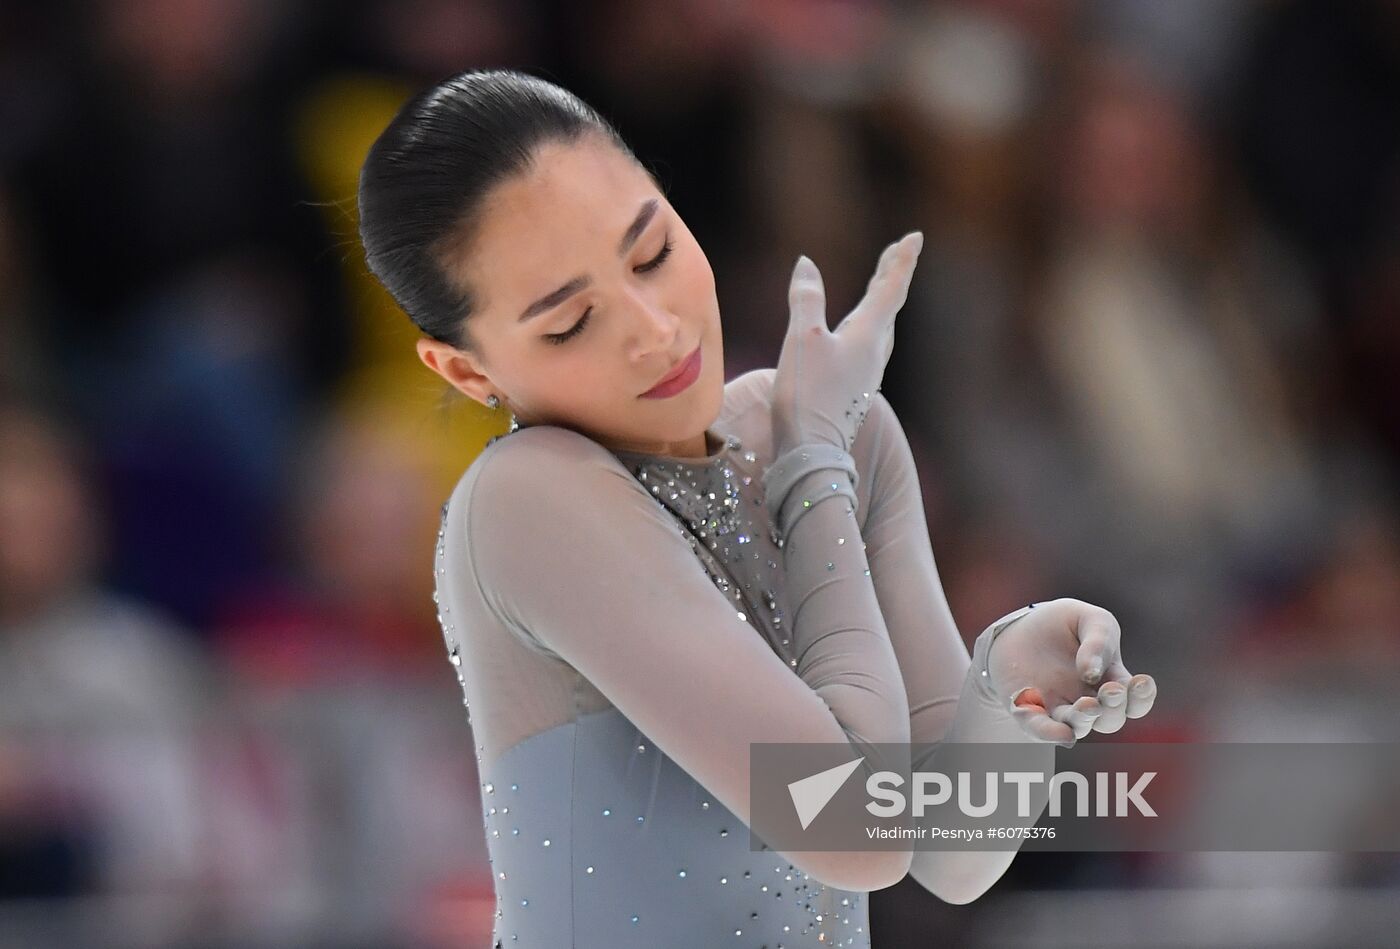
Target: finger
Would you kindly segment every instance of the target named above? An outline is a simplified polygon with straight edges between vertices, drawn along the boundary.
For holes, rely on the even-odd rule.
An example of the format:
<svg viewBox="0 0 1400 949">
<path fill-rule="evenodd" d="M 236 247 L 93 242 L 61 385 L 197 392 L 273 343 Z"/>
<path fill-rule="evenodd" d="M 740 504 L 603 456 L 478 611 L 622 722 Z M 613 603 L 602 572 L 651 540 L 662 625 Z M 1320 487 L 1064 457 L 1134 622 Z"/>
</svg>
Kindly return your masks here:
<svg viewBox="0 0 1400 949">
<path fill-rule="evenodd" d="M 1093 727 L 1095 731 L 1102 733 L 1112 733 L 1121 729 L 1126 721 L 1127 687 L 1121 683 L 1114 681 L 1107 681 L 1098 689 L 1097 697 L 1102 710 Z"/>
<path fill-rule="evenodd" d="M 1121 684 L 1126 690 L 1131 683 L 1132 676 L 1123 664 L 1120 646 L 1120 652 L 1109 665 L 1103 679 Z"/>
<path fill-rule="evenodd" d="M 1155 680 L 1152 676 L 1145 674 L 1137 674 L 1132 677 L 1128 690 L 1128 699 L 1126 713 L 1127 718 L 1137 719 L 1145 716 L 1150 710 L 1155 701 L 1157 691 Z"/>
<path fill-rule="evenodd" d="M 866 291 L 860 304 L 846 315 L 840 322 L 833 332 L 840 333 L 847 328 L 860 322 L 859 314 L 863 312 L 862 305 L 876 292 L 876 288 L 882 285 L 888 273 L 899 252 L 901 241 L 896 241 L 886 246 L 877 261 L 875 270 L 867 285 Z"/>
<path fill-rule="evenodd" d="M 1040 705 L 1022 705 L 1012 708 L 1012 717 L 1023 730 L 1037 740 L 1056 743 L 1065 747 L 1071 747 L 1076 739 L 1073 729 L 1064 723 L 1053 720 Z"/>
<path fill-rule="evenodd" d="M 1073 703 L 1072 709 L 1075 720 L 1071 723 L 1075 728 L 1078 737 L 1084 737 L 1091 731 L 1104 710 L 1096 696 L 1082 696 Z"/>
<path fill-rule="evenodd" d="M 847 327 L 868 323 L 872 324 L 871 329 L 890 329 L 895 317 L 905 301 L 923 239 L 922 233 L 915 231 L 889 246 L 882 254 L 874 274 L 868 284 L 866 294 L 836 329 L 838 333 Z"/>
<path fill-rule="evenodd" d="M 1012 697 L 1010 705 L 1011 714 L 1021 727 L 1032 736 L 1040 740 L 1051 741 L 1069 746 L 1074 743 L 1073 729 L 1050 718 L 1047 711 L 1048 702 L 1039 689 L 1033 686 L 1026 686 L 1017 691 Z"/>
<path fill-rule="evenodd" d="M 1076 632 L 1081 643 L 1076 655 L 1076 664 L 1083 682 L 1096 686 L 1101 682 L 1105 671 L 1118 657 L 1120 633 L 1117 621 L 1109 611 L 1094 608 L 1079 616 Z"/>
<path fill-rule="evenodd" d="M 1082 696 L 1072 704 L 1062 704 L 1053 709 L 1050 713 L 1051 718 L 1064 723 L 1072 729 L 1076 739 L 1086 737 L 1102 710 L 1095 696 Z"/>
<path fill-rule="evenodd" d="M 802 254 L 795 265 L 789 289 L 790 320 L 789 333 L 809 332 L 812 327 L 827 328 L 824 286 L 819 270 L 810 259 Z"/>
</svg>

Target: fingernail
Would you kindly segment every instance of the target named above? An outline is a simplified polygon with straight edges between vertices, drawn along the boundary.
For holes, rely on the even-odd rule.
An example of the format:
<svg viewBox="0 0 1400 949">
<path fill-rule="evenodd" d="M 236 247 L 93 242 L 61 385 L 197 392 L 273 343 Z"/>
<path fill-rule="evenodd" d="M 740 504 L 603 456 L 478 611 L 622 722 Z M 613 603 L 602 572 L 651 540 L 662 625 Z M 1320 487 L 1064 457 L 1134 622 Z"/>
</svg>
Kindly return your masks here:
<svg viewBox="0 0 1400 949">
<path fill-rule="evenodd" d="M 796 273 L 804 276 L 810 276 L 815 270 L 815 264 L 805 255 L 800 255 L 796 263 L 795 270 Z"/>
<path fill-rule="evenodd" d="M 913 253 L 917 255 L 920 252 L 924 242 L 924 237 L 921 231 L 914 231 L 911 243 Z"/>
<path fill-rule="evenodd" d="M 1088 675 L 1091 681 L 1097 681 L 1101 678 L 1103 669 L 1103 662 L 1101 656 L 1095 656 L 1090 659 Z"/>
</svg>

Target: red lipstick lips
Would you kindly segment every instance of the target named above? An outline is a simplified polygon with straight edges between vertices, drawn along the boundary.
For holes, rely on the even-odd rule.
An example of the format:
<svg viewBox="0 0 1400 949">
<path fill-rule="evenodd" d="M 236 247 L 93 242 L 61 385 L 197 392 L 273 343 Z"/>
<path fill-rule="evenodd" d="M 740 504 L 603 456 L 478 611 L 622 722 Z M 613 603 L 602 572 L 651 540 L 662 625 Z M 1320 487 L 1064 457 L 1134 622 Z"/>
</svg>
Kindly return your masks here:
<svg viewBox="0 0 1400 949">
<path fill-rule="evenodd" d="M 647 398 L 668 398 L 688 388 L 698 377 L 701 366 L 701 348 L 698 344 L 694 351 L 672 372 L 640 397 Z"/>
</svg>

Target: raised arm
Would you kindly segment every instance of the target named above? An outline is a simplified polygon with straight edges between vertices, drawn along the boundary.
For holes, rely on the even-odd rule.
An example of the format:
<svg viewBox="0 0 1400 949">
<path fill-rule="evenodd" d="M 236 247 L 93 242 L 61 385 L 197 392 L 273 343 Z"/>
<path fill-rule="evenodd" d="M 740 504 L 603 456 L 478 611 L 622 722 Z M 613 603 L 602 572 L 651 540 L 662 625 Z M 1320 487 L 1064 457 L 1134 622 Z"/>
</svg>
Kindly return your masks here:
<svg viewBox="0 0 1400 949">
<path fill-rule="evenodd" d="M 971 658 L 949 608 L 933 554 L 916 466 L 907 438 L 889 402 L 878 393 L 861 431 L 858 457 L 867 463 L 872 488 L 864 531 L 878 601 L 897 656 L 910 707 L 912 741 L 917 745 L 934 745 L 933 752 L 911 762 L 914 770 L 940 770 L 938 742 L 943 742 L 960 714 L 958 741 L 1031 741 L 1008 712 L 982 700 L 969 678 Z M 909 873 L 925 888 L 947 902 L 966 903 L 981 895 L 1005 873 L 1017 851 L 915 851 Z M 1027 767 L 1053 769 L 1054 746 L 1048 744 L 1032 753 L 1038 760 L 1026 762 Z"/>
<path fill-rule="evenodd" d="M 1125 718 L 1146 715 L 1156 694 L 1150 675 L 1130 676 L 1118 657 L 1118 624 L 1106 610 L 1069 598 L 1038 604 L 1029 630 L 1019 629 L 1031 612 L 1021 607 L 991 625 L 977 638 L 977 655 L 970 657 L 948 607 L 932 550 L 915 462 L 906 436 L 890 404 L 878 393 L 860 433 L 857 457 L 863 461 L 872 486 L 864 534 L 879 604 L 897 656 L 910 707 L 912 742 L 933 746 L 911 764 L 917 770 L 947 770 L 942 761 L 958 743 L 1041 742 L 1027 750 L 1026 767 L 1052 771 L 1055 743 L 1070 744 L 1092 730 L 1111 732 L 1122 728 Z M 915 851 L 909 873 L 928 890 L 948 902 L 970 903 L 996 882 L 1014 859 L 1019 842 L 1012 839 L 1004 851 Z M 1031 822 L 1037 819 L 1047 799 L 1042 784 L 1032 798 Z M 990 663 L 992 643 L 996 642 L 998 663 Z M 1096 673 L 1091 665 L 1096 656 L 1102 661 Z"/>
<path fill-rule="evenodd" d="M 942 740 L 953 719 L 970 662 L 969 653 L 947 603 L 930 541 L 918 470 L 906 435 L 890 403 L 877 391 L 869 413 L 858 434 L 855 456 L 865 471 L 870 491 L 863 532 L 877 596 L 899 663 L 910 706 L 912 741 L 918 743 Z"/>
<path fill-rule="evenodd" d="M 772 409 L 775 460 L 764 483 L 776 472 L 849 462 L 853 476 L 860 474 L 850 451 L 874 448 L 875 464 L 868 463 L 870 508 L 862 528 L 877 592 L 875 606 L 883 615 L 864 620 L 871 629 L 883 625 L 894 644 L 917 740 L 939 742 L 911 762 L 916 769 L 954 771 L 965 743 L 1030 742 L 1028 765 L 1049 772 L 1053 765 L 1053 743 L 1071 744 L 1095 726 L 1106 732 L 1122 726 L 1123 718 L 1145 714 L 1156 692 L 1150 676 L 1130 677 L 1119 658 L 1117 621 L 1107 611 L 1066 597 L 1007 617 L 978 636 L 970 663 L 946 604 L 932 556 L 915 467 L 904 435 L 878 388 L 893 345 L 895 316 L 905 299 L 922 237 L 913 233 L 886 249 L 861 303 L 833 330 L 827 330 L 821 274 L 804 257 L 795 269 L 790 298 L 792 318 L 773 382 Z M 1002 875 L 1015 851 L 1001 853 L 916 851 L 909 869 L 924 886 L 952 903 L 973 900 Z M 769 505 L 781 508 L 775 522 L 781 530 L 803 511 L 769 488 Z M 880 416 L 860 446 L 856 436 L 869 410 Z M 822 536 L 817 541 L 829 547 L 838 541 Z M 1043 793 L 1031 819 L 1039 816 Z M 867 610 L 868 598 L 854 605 Z"/>
</svg>

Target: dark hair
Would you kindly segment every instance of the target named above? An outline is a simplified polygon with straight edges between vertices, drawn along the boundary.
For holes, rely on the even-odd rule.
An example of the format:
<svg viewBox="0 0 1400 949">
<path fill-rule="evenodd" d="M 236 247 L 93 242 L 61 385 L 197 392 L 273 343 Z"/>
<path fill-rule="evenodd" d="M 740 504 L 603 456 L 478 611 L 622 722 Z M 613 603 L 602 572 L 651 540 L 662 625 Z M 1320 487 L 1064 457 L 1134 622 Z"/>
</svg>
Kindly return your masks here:
<svg viewBox="0 0 1400 949">
<path fill-rule="evenodd" d="M 572 93 L 540 78 L 512 70 L 473 70 L 454 76 L 408 99 L 371 147 L 360 173 L 358 192 L 360 235 L 369 268 L 414 322 L 429 337 L 464 349 L 472 348 L 466 322 L 476 305 L 470 289 L 448 277 L 444 264 L 452 251 L 470 244 L 481 205 L 492 187 L 527 169 L 540 145 L 550 141 L 573 142 L 588 133 L 599 133 L 630 158 L 636 159 L 613 125 Z"/>
</svg>

